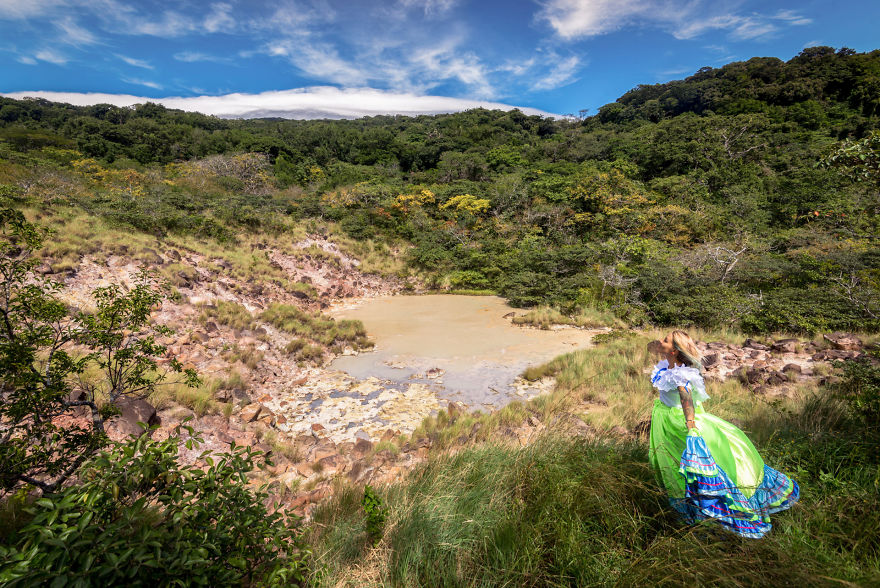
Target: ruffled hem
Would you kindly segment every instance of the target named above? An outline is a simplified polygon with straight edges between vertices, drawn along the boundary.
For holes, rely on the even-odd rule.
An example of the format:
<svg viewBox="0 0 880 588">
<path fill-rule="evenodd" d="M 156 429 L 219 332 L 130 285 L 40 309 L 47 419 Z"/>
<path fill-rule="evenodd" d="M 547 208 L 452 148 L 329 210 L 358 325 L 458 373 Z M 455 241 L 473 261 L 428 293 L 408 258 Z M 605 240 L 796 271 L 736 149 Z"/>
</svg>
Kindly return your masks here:
<svg viewBox="0 0 880 588">
<path fill-rule="evenodd" d="M 714 461 L 703 438 L 692 431 L 688 435 L 679 470 L 686 480 L 685 498 L 670 498 L 671 505 L 691 523 L 701 520 L 715 520 L 730 530 L 744 537 L 761 538 L 771 529 L 769 515 L 790 508 L 799 498 L 798 483 L 765 464 L 763 480 L 751 497 L 746 498 L 740 489 Z"/>
</svg>

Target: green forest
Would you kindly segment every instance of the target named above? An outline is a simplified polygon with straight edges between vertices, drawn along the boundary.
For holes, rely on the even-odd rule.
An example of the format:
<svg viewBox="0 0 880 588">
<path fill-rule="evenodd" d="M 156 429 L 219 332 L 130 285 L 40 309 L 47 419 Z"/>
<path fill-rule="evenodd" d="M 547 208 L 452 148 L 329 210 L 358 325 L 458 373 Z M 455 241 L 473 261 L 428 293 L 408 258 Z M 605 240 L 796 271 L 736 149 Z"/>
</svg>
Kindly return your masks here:
<svg viewBox="0 0 880 588">
<path fill-rule="evenodd" d="M 408 268 L 429 273 L 438 286 L 496 292 L 517 306 L 556 305 L 568 311 L 585 306 L 608 308 L 630 324 L 734 326 L 753 333 L 780 331 L 810 333 L 825 329 L 878 329 L 878 295 L 876 130 L 880 122 L 880 54 L 815 46 L 787 62 L 763 57 L 702 70 L 684 80 L 637 87 L 583 120 L 555 120 L 511 112 L 474 110 L 448 115 L 328 121 L 228 120 L 168 110 L 158 105 L 73 107 L 39 100 L 0 100 L 0 157 L 22 169 L 47 168 L 99 178 L 109 174 L 130 187 L 132 198 L 67 198 L 65 203 L 150 234 L 188 233 L 223 242 L 243 231 L 283 231 L 288 221 L 312 218 L 335 221 L 354 239 L 410 244 Z M 219 175 L 210 190 L 193 192 L 179 179 L 193 174 L 196 161 Z M 15 200 L 18 188 L 6 181 L 5 200 Z M 862 157 L 875 162 L 863 174 L 855 171 Z"/>
<path fill-rule="evenodd" d="M 500 427 L 565 411 L 572 396 L 620 407 L 647 356 L 643 346 L 658 329 L 674 326 L 712 337 L 811 337 L 831 331 L 880 333 L 880 53 L 818 46 L 785 61 L 767 56 L 701 69 L 687 79 L 637 87 L 592 113 L 555 119 L 483 108 L 431 116 L 380 116 L 351 120 L 224 119 L 174 110 L 156 104 L 75 106 L 38 99 L 0 99 L 0 217 L 2 262 L 0 365 L 1 406 L 0 527 L 10 538 L 0 540 L 0 579 L 12 585 L 178 584 L 183 577 L 209 585 L 343 585 L 354 569 L 390 585 L 668 585 L 681 576 L 698 585 L 746 586 L 795 579 L 806 585 L 867 585 L 880 579 L 880 533 L 877 450 L 880 380 L 876 359 L 833 364 L 816 394 L 789 402 L 759 400 L 740 383 L 711 384 L 724 416 L 738 419 L 767 457 L 798 477 L 807 505 L 758 546 L 680 529 L 647 471 L 644 439 L 547 439 L 519 450 L 486 445 L 442 455 L 388 491 L 343 490 L 316 512 L 317 526 L 305 530 L 263 505 L 266 495 L 243 484 L 264 456 L 241 447 L 203 468 L 179 465 L 174 458 L 185 436 L 110 444 L 102 429 L 68 436 L 51 419 L 74 408 L 89 408 L 97 422 L 114 414 L 112 393 L 106 404 L 69 398 L 72 380 L 91 370 L 105 374 L 115 393 L 152 393 L 165 376 L 156 372 L 164 327 L 148 327 L 152 308 L 190 278 L 183 266 L 166 266 L 172 290 L 161 294 L 147 275 L 131 292 L 111 286 L 96 292 L 97 310 L 59 327 L 72 310 L 53 297 L 84 255 L 123 254 L 146 260 L 167 239 L 201 252 L 263 249 L 305 232 L 329 234 L 362 261 L 361 270 L 401 281 L 405 290 L 500 295 L 514 307 L 543 310 L 556 322 L 581 325 L 591 316 L 614 328 L 596 348 L 564 356 L 539 369 L 558 378 L 552 397 L 491 415 L 430 417 L 421 431 L 437 446 L 483 426 L 483 441 Z M 263 258 L 243 256 L 228 272 L 273 281 L 312 300 L 314 287 L 288 283 Z M 326 340 L 367 342 L 362 325 L 323 322 Z M 319 323 L 321 318 L 286 306 L 259 315 L 280 328 L 285 319 Z M 197 373 L 172 360 L 169 374 L 192 386 L 201 385 Z M 324 355 L 315 333 L 300 342 L 314 358 Z M 242 308 L 205 308 L 205 321 Z M 156 332 L 129 346 L 129 334 L 150 328 Z M 87 355 L 55 353 L 68 342 Z M 27 494 L 37 486 L 46 494 L 32 505 Z M 156 576 L 131 578 L 134 569 L 152 569 Z M 459 516 L 481 526 L 446 525 Z M 587 392 L 598 373 L 602 393 Z M 247 310 L 238 318 L 249 327 L 255 319 Z M 366 507 L 369 533 L 360 533 Z"/>
</svg>

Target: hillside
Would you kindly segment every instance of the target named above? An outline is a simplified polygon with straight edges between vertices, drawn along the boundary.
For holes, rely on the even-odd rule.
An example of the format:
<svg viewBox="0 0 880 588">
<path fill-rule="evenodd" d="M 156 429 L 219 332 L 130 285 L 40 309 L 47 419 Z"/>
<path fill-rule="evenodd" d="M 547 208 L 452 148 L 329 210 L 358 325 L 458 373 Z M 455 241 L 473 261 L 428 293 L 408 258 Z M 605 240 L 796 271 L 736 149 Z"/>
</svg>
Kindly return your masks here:
<svg viewBox="0 0 880 588">
<path fill-rule="evenodd" d="M 880 329 L 880 143 L 880 54 L 814 46 L 789 61 L 759 58 L 700 70 L 684 80 L 637 87 L 583 120 L 557 120 L 482 109 L 447 115 L 328 121 L 226 120 L 146 104 L 128 109 L 0 98 L 0 206 L 3 211 L 4 316 L 11 317 L 0 356 L 4 430 L 34 412 L 25 434 L 4 436 L 2 527 L 10 538 L 0 549 L 10 559 L 0 578 L 33 584 L 80 565 L 49 547 L 73 533 L 89 546 L 107 522 L 123 525 L 118 546 L 169 540 L 162 524 L 193 535 L 166 552 L 188 554 L 163 561 L 138 550 L 139 565 L 190 575 L 203 557 L 231 583 L 309 583 L 329 585 L 567 585 L 691 583 L 742 586 L 794 579 L 809 585 L 876 582 L 880 575 L 880 524 L 877 520 L 877 334 Z M 400 390 L 378 378 L 360 380 L 326 369 L 333 357 L 370 351 L 363 324 L 330 318 L 331 307 L 380 295 L 427 292 L 498 294 L 519 309 L 511 321 L 526 328 L 603 328 L 593 345 L 527 371 L 523 378 L 541 382 L 547 394 L 485 414 L 443 403 L 417 383 Z M 717 414 L 742 426 L 767 458 L 798 479 L 805 491 L 803 501 L 760 546 L 680 525 L 669 512 L 646 464 L 651 397 L 645 343 L 669 326 L 688 328 L 701 340 Z M 379 508 L 389 508 L 386 524 L 364 530 L 363 485 L 376 485 Z M 81 515 L 79 488 L 107 508 L 100 524 L 61 522 Z M 203 451 L 271 454 L 269 467 L 257 469 L 248 461 L 208 461 Z M 66 450 L 86 469 L 57 487 L 38 486 L 66 469 Z M 203 505 L 246 514 L 228 521 L 185 506 L 196 495 Z M 220 542 L 210 556 L 197 551 L 204 527 Z M 89 429 L 97 414 L 107 430 L 79 438 L 70 431 Z M 44 419 L 29 395 L 40 392 L 53 408 Z M 180 424 L 202 436 L 201 446 L 186 447 Z M 138 441 L 139 421 L 156 428 Z M 133 392 L 115 396 L 121 378 Z M 102 558 L 102 574 L 119 566 Z M 114 308 L 133 322 L 119 323 Z"/>
</svg>

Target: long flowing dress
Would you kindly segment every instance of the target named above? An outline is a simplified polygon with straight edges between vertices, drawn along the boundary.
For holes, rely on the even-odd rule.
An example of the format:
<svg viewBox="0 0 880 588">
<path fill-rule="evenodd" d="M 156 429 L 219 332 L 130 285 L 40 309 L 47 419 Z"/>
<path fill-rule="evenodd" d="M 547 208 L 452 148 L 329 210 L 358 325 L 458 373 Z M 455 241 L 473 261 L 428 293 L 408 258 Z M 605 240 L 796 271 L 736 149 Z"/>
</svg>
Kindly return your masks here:
<svg viewBox="0 0 880 588">
<path fill-rule="evenodd" d="M 799 487 L 795 481 L 765 464 L 752 443 L 739 428 L 705 411 L 701 405 L 708 397 L 702 377 L 698 369 L 676 365 L 670 368 L 667 360 L 663 360 L 656 365 L 652 374 L 652 384 L 661 393 L 654 403 L 651 423 L 649 458 L 659 482 L 666 488 L 672 506 L 690 523 L 702 520 L 713 520 L 741 536 L 755 538 L 763 537 L 771 528 L 769 515 L 791 507 L 799 498 Z M 678 386 L 686 387 L 694 402 L 696 429 L 687 429 L 679 397 Z"/>
</svg>

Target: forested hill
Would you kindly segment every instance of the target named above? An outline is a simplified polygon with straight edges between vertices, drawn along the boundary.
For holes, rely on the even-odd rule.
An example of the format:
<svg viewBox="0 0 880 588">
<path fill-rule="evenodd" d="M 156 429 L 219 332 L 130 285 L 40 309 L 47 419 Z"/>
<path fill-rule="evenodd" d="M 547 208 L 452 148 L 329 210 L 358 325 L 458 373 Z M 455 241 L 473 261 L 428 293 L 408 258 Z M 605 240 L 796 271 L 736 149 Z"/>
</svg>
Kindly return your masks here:
<svg viewBox="0 0 880 588">
<path fill-rule="evenodd" d="M 229 120 L 169 110 L 157 105 L 76 107 L 37 100 L 0 99 L 0 155 L 8 169 L 0 179 L 19 200 L 34 191 L 23 177 L 46 170 L 89 181 L 109 195 L 106 199 L 66 197 L 69 202 L 109 221 L 159 235 L 182 231 L 223 242 L 243 231 L 275 231 L 306 217 L 336 222 L 353 238 L 405 245 L 409 270 L 424 273 L 439 286 L 496 291 L 518 305 L 554 304 L 568 310 L 599 306 L 630 322 L 739 327 L 752 332 L 880 328 L 880 253 L 878 249 L 877 139 L 871 133 L 880 126 L 880 54 L 814 46 L 788 61 L 762 57 L 701 70 L 685 80 L 637 87 L 592 116 L 559 120 L 481 109 L 438 116 L 385 116 L 339 121 Z M 105 186 L 121 169 L 137 180 L 137 198 L 118 199 Z M 196 190 L 182 179 L 195 171 L 211 177 Z"/>
</svg>

